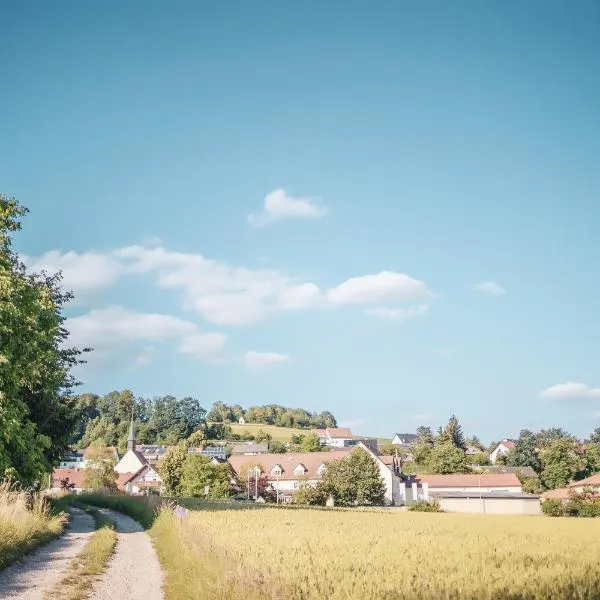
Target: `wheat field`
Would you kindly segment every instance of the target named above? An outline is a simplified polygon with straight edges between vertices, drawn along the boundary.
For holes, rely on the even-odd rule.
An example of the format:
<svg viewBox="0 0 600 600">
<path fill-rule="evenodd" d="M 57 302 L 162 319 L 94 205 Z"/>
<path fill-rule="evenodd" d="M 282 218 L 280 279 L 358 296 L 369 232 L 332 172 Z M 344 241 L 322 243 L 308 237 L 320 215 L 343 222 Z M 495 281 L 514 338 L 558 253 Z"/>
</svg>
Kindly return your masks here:
<svg viewBox="0 0 600 600">
<path fill-rule="evenodd" d="M 401 512 L 365 512 L 268 508 L 249 510 L 216 509 L 193 511 L 178 527 L 178 541 L 186 558 L 180 554 L 178 569 L 186 573 L 187 583 L 169 597 L 230 599 L 243 594 L 245 598 L 273 598 L 289 600 L 404 599 L 600 599 L 600 520 L 411 513 Z M 211 591 L 206 577 L 199 596 L 195 595 L 193 580 L 201 571 L 216 576 Z M 165 530 L 174 526 L 163 522 Z"/>
</svg>

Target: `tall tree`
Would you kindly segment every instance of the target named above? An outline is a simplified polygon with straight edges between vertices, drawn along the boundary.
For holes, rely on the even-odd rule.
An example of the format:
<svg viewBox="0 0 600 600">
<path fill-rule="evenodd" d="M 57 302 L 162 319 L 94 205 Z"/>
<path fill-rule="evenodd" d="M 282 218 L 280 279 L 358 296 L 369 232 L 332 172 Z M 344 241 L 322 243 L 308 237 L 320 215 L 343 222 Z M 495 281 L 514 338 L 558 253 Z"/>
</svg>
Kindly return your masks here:
<svg viewBox="0 0 600 600">
<path fill-rule="evenodd" d="M 467 465 L 465 453 L 459 448 L 450 442 L 446 442 L 441 444 L 436 445 L 431 451 L 428 462 L 429 470 L 433 473 L 445 474 L 456 473 L 465 473 L 471 471 Z"/>
<path fill-rule="evenodd" d="M 357 448 L 344 458 L 328 462 L 324 475 L 317 485 L 318 492 L 321 498 L 333 497 L 336 505 L 343 506 L 370 505 L 383 505 L 385 500 L 385 486 L 377 466 L 369 454 L 361 448 Z"/>
<path fill-rule="evenodd" d="M 433 447 L 434 443 L 434 438 L 433 433 L 431 427 L 427 426 L 419 426 L 416 431 L 416 434 L 418 438 L 418 443 L 424 444 Z"/>
<path fill-rule="evenodd" d="M 186 443 L 182 443 L 169 448 L 165 453 L 158 465 L 158 469 L 162 479 L 166 495 L 177 496 L 181 495 L 181 482 L 183 474 L 184 463 L 188 455 L 188 448 Z"/>
<path fill-rule="evenodd" d="M 106 446 L 100 443 L 96 443 L 89 448 L 87 459 L 88 463 L 84 475 L 84 482 L 83 484 L 86 489 L 100 489 L 117 490 L 117 474 L 114 469 L 116 462 L 113 451 Z"/>
<path fill-rule="evenodd" d="M 187 456 L 184 462 L 181 476 L 180 487 L 182 495 L 186 497 L 205 497 L 213 499 L 220 499 L 229 497 L 231 490 L 231 478 L 228 465 L 213 465 L 208 457 L 196 454 Z"/>
<path fill-rule="evenodd" d="M 565 487 L 575 476 L 579 472 L 585 468 L 585 461 L 578 451 L 577 445 L 571 440 L 567 438 L 558 438 L 551 442 L 542 455 L 542 460 L 543 468 L 541 474 L 541 479 L 545 486 L 551 489 L 561 487 Z"/>
<path fill-rule="evenodd" d="M 450 442 L 456 447 L 464 451 L 466 448 L 466 443 L 464 434 L 461 426 L 456 416 L 452 414 L 445 428 L 440 433 L 439 439 L 441 443 Z"/>
<path fill-rule="evenodd" d="M 30 274 L 12 248 L 12 235 L 21 229 L 21 219 L 28 211 L 15 200 L 0 195 L 0 478 L 15 479 L 27 484 L 35 481 L 52 468 L 52 464 L 67 447 L 79 414 L 71 393 L 76 383 L 70 372 L 73 366 L 80 362 L 80 351 L 66 347 L 68 333 L 64 327 L 63 307 L 73 296 L 60 290 L 60 275 Z"/>
<path fill-rule="evenodd" d="M 537 435 L 529 430 L 521 430 L 519 437 L 515 442 L 514 446 L 509 453 L 507 460 L 509 466 L 530 466 L 537 474 L 541 473 L 542 468 L 542 464 L 539 453 L 538 442 Z"/>
</svg>

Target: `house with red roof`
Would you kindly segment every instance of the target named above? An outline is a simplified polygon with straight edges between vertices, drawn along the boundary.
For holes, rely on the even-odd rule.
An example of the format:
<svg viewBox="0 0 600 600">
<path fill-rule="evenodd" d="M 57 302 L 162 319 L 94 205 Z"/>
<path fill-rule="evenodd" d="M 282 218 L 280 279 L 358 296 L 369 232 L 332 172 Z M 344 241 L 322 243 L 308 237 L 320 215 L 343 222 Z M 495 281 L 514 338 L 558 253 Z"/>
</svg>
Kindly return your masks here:
<svg viewBox="0 0 600 600">
<path fill-rule="evenodd" d="M 491 464 L 495 464 L 498 459 L 499 455 L 508 455 L 509 451 L 514 448 L 515 444 L 514 440 L 505 439 L 498 443 L 492 452 L 490 453 L 489 458 Z"/>
<path fill-rule="evenodd" d="M 351 447 L 357 445 L 358 441 L 353 435 L 349 428 L 339 427 L 328 427 L 324 429 L 315 429 L 311 431 L 319 437 L 319 439 L 322 445 L 334 448 L 340 448 Z"/>
</svg>

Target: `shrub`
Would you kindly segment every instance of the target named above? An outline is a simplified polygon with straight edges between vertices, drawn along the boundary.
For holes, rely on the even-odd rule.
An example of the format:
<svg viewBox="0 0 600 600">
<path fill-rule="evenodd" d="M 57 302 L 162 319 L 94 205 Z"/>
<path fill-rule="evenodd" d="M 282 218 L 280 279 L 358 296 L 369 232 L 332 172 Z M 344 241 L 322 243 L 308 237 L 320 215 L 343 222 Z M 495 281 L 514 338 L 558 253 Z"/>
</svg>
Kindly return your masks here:
<svg viewBox="0 0 600 600">
<path fill-rule="evenodd" d="M 556 499 L 548 499 L 542 503 L 542 510 L 545 515 L 553 517 L 559 517 L 563 515 L 563 509 L 561 501 Z"/>
<path fill-rule="evenodd" d="M 523 492 L 531 494 L 539 494 L 543 492 L 543 487 L 542 487 L 540 479 L 536 477 L 530 477 L 528 478 L 524 478 L 521 482 Z"/>
<path fill-rule="evenodd" d="M 442 512 L 440 504 L 437 500 L 425 501 L 427 500 L 418 500 L 418 501 L 410 505 L 408 509 L 409 511 L 418 512 Z"/>
</svg>

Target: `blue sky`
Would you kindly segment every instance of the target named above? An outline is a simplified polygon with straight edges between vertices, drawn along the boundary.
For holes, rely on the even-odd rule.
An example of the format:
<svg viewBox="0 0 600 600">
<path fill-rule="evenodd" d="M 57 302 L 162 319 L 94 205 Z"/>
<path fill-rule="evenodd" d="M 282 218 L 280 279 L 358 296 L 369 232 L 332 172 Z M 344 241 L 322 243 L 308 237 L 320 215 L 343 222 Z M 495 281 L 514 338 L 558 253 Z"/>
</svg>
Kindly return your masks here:
<svg viewBox="0 0 600 600">
<path fill-rule="evenodd" d="M 73 341 L 98 349 L 80 374 L 86 389 L 101 393 L 129 386 L 138 395 L 195 395 L 208 407 L 215 400 L 241 404 L 274 403 L 330 411 L 360 434 L 385 435 L 440 423 L 455 412 L 468 432 L 489 440 L 517 434 L 520 428 L 560 425 L 582 436 L 600 423 L 600 282 L 598 278 L 600 205 L 600 7 L 596 1 L 576 2 L 410 2 L 200 3 L 184 2 L 2 3 L 0 189 L 32 209 L 16 244 L 32 268 L 64 269 L 65 282 L 78 296 L 69 312 Z"/>
</svg>

